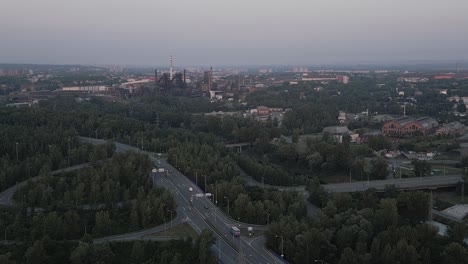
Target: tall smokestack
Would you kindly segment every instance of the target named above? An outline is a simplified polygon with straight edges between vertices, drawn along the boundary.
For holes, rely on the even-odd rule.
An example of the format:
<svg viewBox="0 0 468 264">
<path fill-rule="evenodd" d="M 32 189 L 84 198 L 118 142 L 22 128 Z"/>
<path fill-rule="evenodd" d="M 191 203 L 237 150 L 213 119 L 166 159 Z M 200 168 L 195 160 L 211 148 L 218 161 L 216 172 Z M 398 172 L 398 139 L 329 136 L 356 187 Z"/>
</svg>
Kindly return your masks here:
<svg viewBox="0 0 468 264">
<path fill-rule="evenodd" d="M 183 72 L 183 77 L 184 87 L 186 84 L 186 69 L 184 69 Z"/>
<path fill-rule="evenodd" d="M 173 58 L 171 54 L 170 59 L 170 80 L 174 79 L 173 78 Z"/>
<path fill-rule="evenodd" d="M 212 89 L 212 67 L 210 67 L 209 82 L 209 91 L 213 90 Z"/>
<path fill-rule="evenodd" d="M 158 77 L 157 72 L 158 72 L 156 68 L 155 70 L 155 85 L 156 95 L 158 95 Z"/>
</svg>

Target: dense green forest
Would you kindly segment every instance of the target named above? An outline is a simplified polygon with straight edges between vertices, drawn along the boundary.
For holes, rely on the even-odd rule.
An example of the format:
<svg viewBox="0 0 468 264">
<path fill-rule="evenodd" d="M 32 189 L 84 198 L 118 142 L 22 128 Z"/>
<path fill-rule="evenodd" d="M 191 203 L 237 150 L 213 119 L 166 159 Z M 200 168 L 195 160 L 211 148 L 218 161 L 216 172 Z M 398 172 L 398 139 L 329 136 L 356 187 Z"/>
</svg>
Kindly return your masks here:
<svg viewBox="0 0 468 264">
<path fill-rule="evenodd" d="M 49 171 L 88 162 L 94 159 L 101 159 L 99 155 L 101 147 L 97 148 L 87 144 L 80 143 L 76 136 L 76 130 L 59 127 L 46 127 L 29 123 L 24 125 L 15 123 L 14 119 L 17 112 L 6 113 L 0 109 L 0 190 L 4 190 L 18 182 L 37 175 L 41 171 Z"/>
<path fill-rule="evenodd" d="M 435 227 L 425 223 L 429 213 L 429 194 L 420 192 L 403 192 L 389 191 L 382 195 L 377 194 L 371 190 L 363 193 L 331 195 L 319 190 L 318 182 L 314 182 L 310 188 L 311 196 L 322 197 L 323 211 L 317 217 L 306 219 L 298 219 L 292 216 L 286 216 L 271 224 L 270 228 L 267 233 L 267 246 L 279 254 L 283 253 L 286 259 L 294 263 L 312 263 L 316 258 L 328 263 L 338 263 L 342 264 L 357 263 L 465 263 L 468 256 L 468 251 L 463 242 L 464 234 L 462 226 L 453 226 L 449 231 L 449 237 L 439 236 Z"/>
<path fill-rule="evenodd" d="M 126 264 L 130 263 L 135 264 L 145 263 L 168 264 L 185 264 L 200 263 L 207 264 L 216 263 L 215 258 L 211 255 L 210 247 L 214 242 L 211 232 L 205 231 L 194 239 L 188 238 L 184 240 L 176 240 L 165 242 L 141 241 L 122 242 L 102 243 L 94 244 L 84 237 L 81 241 L 56 241 L 46 238 L 34 241 L 30 243 L 20 243 L 8 245 L 0 247 L 0 263 L 5 264 L 27 263 L 28 264 L 60 264 L 64 263 L 81 264 L 90 264 L 94 263 L 111 264 Z"/>
<path fill-rule="evenodd" d="M 229 155 L 225 147 L 221 144 L 210 145 L 206 143 L 202 144 L 193 142 L 186 142 L 177 147 L 169 149 L 168 161 L 207 192 L 223 195 L 216 198 L 220 207 L 234 219 L 240 219 L 244 222 L 259 224 L 266 224 L 269 219 L 272 221 L 276 219 L 281 215 L 287 215 L 292 214 L 298 217 L 305 216 L 306 210 L 303 198 L 298 193 L 290 192 L 283 192 L 275 190 L 265 190 L 253 187 L 247 187 L 243 181 L 238 177 L 240 173 L 236 166 L 236 161 L 233 156 Z M 205 187 L 205 176 L 207 185 Z"/>
<path fill-rule="evenodd" d="M 0 188 L 5 189 L 34 176 L 40 176 L 20 187 L 14 196 L 16 207 L 1 210 L 0 229 L 5 231 L 7 240 L 23 241 L 17 245 L 0 246 L 2 262 L 23 263 L 96 263 L 210 263 L 209 246 L 213 240 L 207 234 L 203 239 L 165 243 L 146 242 L 101 244 L 90 244 L 90 238 L 131 231 L 158 225 L 166 221 L 176 205 L 171 194 L 163 189 L 153 188 L 149 173 L 151 166 L 148 157 L 134 153 L 114 154 L 112 145 L 94 147 L 81 142 L 77 136 L 94 137 L 132 145 L 148 151 L 166 153 L 170 163 L 206 191 L 217 195 L 218 206 L 232 218 L 255 224 L 271 224 L 267 236 L 267 246 L 294 263 L 308 263 L 320 258 L 328 263 L 438 263 L 463 263 L 468 253 L 455 231 L 447 238 L 438 236 L 433 228 L 423 222 L 428 218 L 428 198 L 426 194 L 389 192 L 379 195 L 371 193 L 330 195 L 321 188 L 319 183 L 336 174 L 353 175 L 353 180 L 382 179 L 388 175 L 386 160 L 375 155 L 374 151 L 395 147 L 393 143 L 382 137 L 371 138 L 367 144 L 356 146 L 345 137 L 343 144 L 337 144 L 326 134 L 305 139 L 300 135 L 321 132 L 324 126 L 337 125 L 337 111 L 359 112 L 368 110 L 373 113 L 400 114 L 402 98 L 398 98 L 395 87 L 412 93 L 404 84 L 389 81 L 384 87 L 376 85 L 381 81 L 357 77 L 349 86 L 332 83 L 319 91 L 313 89 L 317 84 L 285 85 L 249 94 L 246 106 L 211 103 L 207 98 L 163 97 L 147 96 L 123 102 L 112 102 L 94 98 L 77 104 L 73 97 L 50 99 L 28 109 L 0 108 Z M 450 120 L 448 113 L 455 104 L 439 94 L 420 87 L 424 93 L 417 98 L 417 104 L 407 106 L 407 114 L 432 115 L 440 120 Z M 281 124 L 276 120 L 259 121 L 239 116 L 214 117 L 201 114 L 213 111 L 233 111 L 260 105 L 289 108 Z M 292 186 L 308 183 L 309 201 L 324 209 L 317 217 L 307 218 L 303 193 L 281 191 L 248 185 L 242 180 L 245 172 L 264 184 Z M 91 166 L 78 171 L 52 176 L 49 171 L 91 161 Z M 225 143 L 248 142 L 249 146 L 239 155 L 226 148 Z M 380 123 L 351 123 L 350 128 L 378 128 Z M 423 174 L 427 175 L 428 165 L 413 164 Z M 416 149 L 409 143 L 400 148 Z M 299 100 L 301 92 L 305 92 L 305 99 Z"/>
<path fill-rule="evenodd" d="M 19 209 L 14 217 L 14 211 L 6 211 L 6 218 L 10 221 L 2 221 L 1 225 L 5 228 L 11 230 L 9 234 L 17 239 L 32 239 L 46 235 L 55 240 L 80 238 L 84 233 L 86 226 L 89 233 L 96 237 L 112 234 L 131 231 L 158 225 L 170 218 L 170 212 L 175 210 L 176 205 L 170 192 L 160 188 L 154 188 L 149 173 L 152 167 L 151 163 L 146 155 L 127 152 L 120 154 L 116 154 L 110 159 L 97 163 L 92 168 L 85 168 L 77 172 L 71 172 L 56 176 L 44 175 L 28 181 L 26 185 L 20 187 L 14 195 L 15 203 Z M 37 215 L 32 216 L 23 211 L 36 211 Z"/>
</svg>

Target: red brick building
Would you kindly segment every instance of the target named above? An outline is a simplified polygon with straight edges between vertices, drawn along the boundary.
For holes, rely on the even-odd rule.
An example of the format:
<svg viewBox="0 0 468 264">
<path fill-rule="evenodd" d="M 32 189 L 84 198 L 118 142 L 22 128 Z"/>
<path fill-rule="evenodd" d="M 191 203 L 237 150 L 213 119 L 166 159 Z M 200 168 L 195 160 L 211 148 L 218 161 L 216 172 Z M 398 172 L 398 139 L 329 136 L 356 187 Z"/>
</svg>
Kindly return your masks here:
<svg viewBox="0 0 468 264">
<path fill-rule="evenodd" d="M 412 136 L 415 132 L 419 132 L 425 135 L 431 134 L 435 132 L 439 125 L 437 121 L 431 118 L 427 117 L 416 119 L 409 117 L 402 117 L 387 122 L 383 125 L 382 129 L 382 133 L 387 136 Z"/>
<path fill-rule="evenodd" d="M 257 106 L 257 112 L 259 116 L 263 116 L 271 114 L 270 113 L 270 109 L 267 107 L 263 106 L 259 106 L 258 108 Z"/>
</svg>

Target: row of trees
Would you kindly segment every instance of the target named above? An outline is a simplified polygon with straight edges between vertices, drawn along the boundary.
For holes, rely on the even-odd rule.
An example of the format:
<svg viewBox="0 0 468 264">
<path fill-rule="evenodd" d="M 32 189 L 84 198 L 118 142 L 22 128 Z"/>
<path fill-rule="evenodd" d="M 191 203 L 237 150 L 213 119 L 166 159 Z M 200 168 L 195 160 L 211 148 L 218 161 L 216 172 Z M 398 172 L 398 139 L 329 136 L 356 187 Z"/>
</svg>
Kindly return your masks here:
<svg viewBox="0 0 468 264">
<path fill-rule="evenodd" d="M 192 142 L 185 142 L 176 147 L 169 150 L 168 161 L 195 182 L 206 191 L 219 196 L 214 198 L 218 201 L 219 206 L 234 219 L 239 218 L 246 222 L 260 224 L 265 224 L 276 219 L 281 215 L 287 215 L 292 214 L 298 217 L 305 216 L 306 212 L 304 200 L 298 193 L 274 191 L 251 187 L 247 188 L 238 176 L 239 172 L 236 165 L 236 157 L 241 165 L 244 157 L 240 156 L 230 155 L 223 145 L 216 143 L 212 144 Z M 265 179 L 272 176 L 270 169 L 265 175 Z"/>
<path fill-rule="evenodd" d="M 264 164 L 260 163 L 253 159 L 248 156 L 242 155 L 238 155 L 238 161 L 239 167 L 252 177 L 259 182 L 273 185 L 282 186 L 291 186 L 294 184 L 299 184 L 303 182 L 296 180 L 290 176 L 288 172 L 284 170 L 280 167 L 274 167 L 271 163 Z"/>
<path fill-rule="evenodd" d="M 152 167 L 151 160 L 145 155 L 127 151 L 126 153 L 116 154 L 110 159 L 96 164 L 94 166 L 56 176 L 47 175 L 28 181 L 26 185 L 18 189 L 13 198 L 18 201 L 29 207 L 41 207 L 45 209 L 50 209 L 58 207 L 69 207 L 73 205 L 82 205 L 86 204 L 90 205 L 105 204 L 109 206 L 135 199 L 142 192 L 146 196 L 152 188 L 152 183 L 149 173 Z"/>
<path fill-rule="evenodd" d="M 304 198 L 299 192 L 286 191 L 282 192 L 274 189 L 255 187 L 252 186 L 246 187 L 240 178 L 236 178 L 229 182 L 223 181 L 209 186 L 209 188 L 214 194 L 218 193 L 218 198 L 214 197 L 215 201 L 217 200 L 217 205 L 227 214 L 234 219 L 240 219 L 241 221 L 256 224 L 267 224 L 277 220 L 280 216 L 287 215 L 292 215 L 299 219 L 306 216 L 307 210 Z"/>
<path fill-rule="evenodd" d="M 8 240 L 19 240 L 24 241 L 40 239 L 46 236 L 54 240 L 73 239 L 77 239 L 81 237 L 86 233 L 90 234 L 95 237 L 100 237 L 112 234 L 129 232 L 158 225 L 170 220 L 170 211 L 174 212 L 175 204 L 169 191 L 161 189 L 155 189 L 145 196 L 142 191 L 138 198 L 111 208 L 102 207 L 96 208 L 86 206 L 81 208 L 53 211 L 34 210 L 25 208 L 19 209 L 1 210 L 2 218 L 0 222 L 0 229 L 5 230 Z"/>
<path fill-rule="evenodd" d="M 36 176 L 41 170 L 50 171 L 86 162 L 94 158 L 93 154 L 96 150 L 93 146 L 85 144 L 80 144 L 75 136 L 77 133 L 71 130 L 25 127 L 0 124 L 0 190 L 3 190 L 13 185 L 17 182 Z"/>
<path fill-rule="evenodd" d="M 104 243 L 94 244 L 86 236 L 79 242 L 54 241 L 47 238 L 39 239 L 29 243 L 9 245 L 0 247 L 0 263 L 9 264 L 21 263 L 36 264 L 72 263 L 73 264 L 110 263 L 114 264 L 125 263 L 137 264 L 142 263 L 172 264 L 195 263 L 205 264 L 217 262 L 210 250 L 210 246 L 215 242 L 212 235 L 209 231 L 204 231 L 194 239 L 188 238 L 184 240 L 177 240 L 166 242 L 140 241 Z"/>
<path fill-rule="evenodd" d="M 136 230 L 160 224 L 170 219 L 169 215 L 175 210 L 176 205 L 172 195 L 169 191 L 159 188 L 154 188 L 149 173 L 152 167 L 151 163 L 146 155 L 127 152 L 120 154 L 116 154 L 110 159 L 97 163 L 93 167 L 55 176 L 47 175 L 31 180 L 25 185 L 20 187 L 13 197 L 18 205 L 19 209 L 11 219 L 2 224 L 5 229 L 11 230 L 13 236 L 18 239 L 37 239 L 46 235 L 55 240 L 68 239 L 75 239 L 83 235 L 86 226 L 88 232 L 95 236 L 99 236 Z"/>
<path fill-rule="evenodd" d="M 168 161 L 200 186 L 206 191 L 209 184 L 222 181 L 229 181 L 240 174 L 234 160 L 229 156 L 227 151 L 223 144 L 219 143 L 211 143 L 185 142 L 176 147 L 169 149 L 168 156 Z M 207 185 L 205 187 L 205 176 Z"/>
</svg>

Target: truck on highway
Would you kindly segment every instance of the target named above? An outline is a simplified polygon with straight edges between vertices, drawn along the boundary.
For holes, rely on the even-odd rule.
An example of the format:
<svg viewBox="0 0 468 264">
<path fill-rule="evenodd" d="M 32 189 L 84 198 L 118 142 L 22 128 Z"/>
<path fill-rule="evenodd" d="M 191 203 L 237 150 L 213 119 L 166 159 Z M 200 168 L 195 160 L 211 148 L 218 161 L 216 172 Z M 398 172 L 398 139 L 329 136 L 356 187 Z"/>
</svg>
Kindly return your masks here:
<svg viewBox="0 0 468 264">
<path fill-rule="evenodd" d="M 240 229 L 238 227 L 232 226 L 231 225 L 230 231 L 231 235 L 233 235 L 235 237 L 239 237 L 240 235 Z"/>
</svg>

